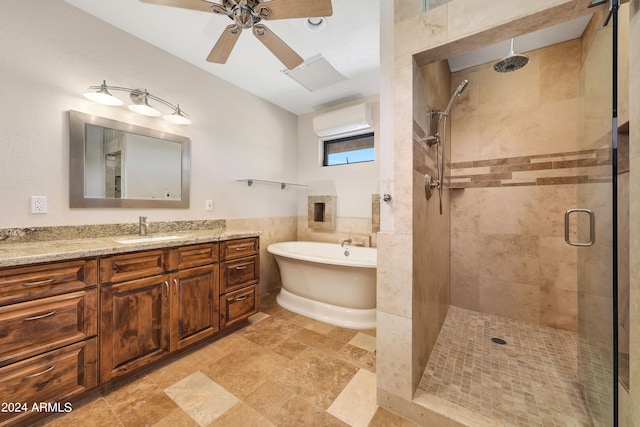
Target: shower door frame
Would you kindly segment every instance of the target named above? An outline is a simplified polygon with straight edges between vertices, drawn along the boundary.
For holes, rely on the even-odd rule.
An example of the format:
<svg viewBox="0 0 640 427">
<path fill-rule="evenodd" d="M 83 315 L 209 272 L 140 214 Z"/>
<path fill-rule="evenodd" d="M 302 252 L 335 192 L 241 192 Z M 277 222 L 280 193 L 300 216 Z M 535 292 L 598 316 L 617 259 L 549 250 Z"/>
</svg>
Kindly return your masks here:
<svg viewBox="0 0 640 427">
<path fill-rule="evenodd" d="M 603 26 L 599 31 L 611 24 L 611 83 L 611 134 L 606 147 L 610 154 L 610 196 L 599 199 L 604 193 L 597 194 L 598 186 L 603 184 L 596 182 L 578 183 L 576 188 L 579 209 L 569 209 L 565 216 L 565 239 L 570 245 L 577 246 L 578 310 L 578 341 L 579 349 L 578 372 L 583 394 L 588 407 L 590 399 L 599 398 L 609 399 L 612 408 L 600 408 L 591 414 L 594 426 L 618 426 L 618 253 L 617 218 L 618 126 L 617 94 L 618 86 L 618 10 L 620 6 L 620 0 L 610 0 L 610 10 Z M 593 301 L 602 298 L 602 294 L 589 295 L 593 290 L 597 294 L 604 291 L 598 287 L 603 276 L 590 274 L 594 272 L 603 272 L 610 277 L 610 314 L 610 319 L 592 318 L 601 313 L 593 309 L 598 305 Z M 596 384 L 588 380 L 598 376 L 590 360 L 604 355 L 608 358 L 609 366 L 604 367 L 611 370 L 610 385 Z M 584 213 L 588 213 L 589 223 L 579 223 L 577 233 L 579 242 L 571 242 L 569 235 L 569 222 L 571 213 Z M 591 326 L 608 321 L 611 342 L 602 343 L 592 337 L 597 334 Z M 598 230 L 610 232 L 610 236 L 598 235 L 597 222 L 608 224 L 606 210 L 609 210 L 611 228 Z M 580 138 L 578 150 L 593 149 L 594 148 Z M 585 168 L 581 168 L 579 175 L 587 174 Z M 597 213 L 604 214 L 599 219 Z M 602 386 L 606 387 L 603 394 Z M 591 107 L 585 104 L 585 109 Z"/>
</svg>

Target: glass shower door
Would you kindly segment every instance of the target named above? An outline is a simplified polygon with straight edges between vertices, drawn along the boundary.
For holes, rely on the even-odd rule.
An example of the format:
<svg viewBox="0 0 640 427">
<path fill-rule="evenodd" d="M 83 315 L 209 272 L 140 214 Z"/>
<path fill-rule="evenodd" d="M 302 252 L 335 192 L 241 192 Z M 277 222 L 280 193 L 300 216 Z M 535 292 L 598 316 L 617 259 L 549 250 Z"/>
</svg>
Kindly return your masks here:
<svg viewBox="0 0 640 427">
<path fill-rule="evenodd" d="M 614 41 L 617 36 L 617 9 L 613 6 L 608 24 L 598 30 L 588 51 L 579 79 L 579 151 L 593 153 L 593 161 L 587 162 L 579 168 L 577 191 L 577 209 L 567 210 L 565 235 L 567 242 L 577 247 L 578 325 L 578 373 L 584 399 L 594 426 L 617 426 L 617 364 L 615 307 L 617 272 L 614 268 L 616 264 L 616 178 L 617 132 L 615 104 L 617 51 L 614 47 Z"/>
</svg>

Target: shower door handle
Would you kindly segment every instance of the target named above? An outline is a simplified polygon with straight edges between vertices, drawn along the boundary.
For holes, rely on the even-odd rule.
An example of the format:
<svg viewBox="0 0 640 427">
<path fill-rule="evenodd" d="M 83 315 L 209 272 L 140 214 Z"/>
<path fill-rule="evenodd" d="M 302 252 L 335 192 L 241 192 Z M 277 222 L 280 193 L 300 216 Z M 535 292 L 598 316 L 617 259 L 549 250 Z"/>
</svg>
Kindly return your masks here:
<svg viewBox="0 0 640 427">
<path fill-rule="evenodd" d="M 587 209 L 573 208 L 575 209 L 570 209 L 565 212 L 564 232 L 565 242 L 571 246 L 584 247 L 592 246 L 595 241 L 595 215 L 593 211 Z M 589 240 L 586 242 L 572 242 L 569 235 L 570 223 L 570 215 L 573 213 L 587 213 L 589 216 Z"/>
</svg>

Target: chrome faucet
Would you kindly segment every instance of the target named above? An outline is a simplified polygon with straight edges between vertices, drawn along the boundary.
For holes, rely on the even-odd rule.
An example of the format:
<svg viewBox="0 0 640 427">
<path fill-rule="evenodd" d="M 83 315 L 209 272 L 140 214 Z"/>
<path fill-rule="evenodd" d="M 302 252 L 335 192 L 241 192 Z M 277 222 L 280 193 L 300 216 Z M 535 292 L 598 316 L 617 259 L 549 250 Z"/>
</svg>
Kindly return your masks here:
<svg viewBox="0 0 640 427">
<path fill-rule="evenodd" d="M 341 247 L 345 247 L 344 246 L 346 242 L 347 244 L 350 245 L 352 244 L 352 239 L 350 238 L 343 240 L 341 246 Z"/>
<path fill-rule="evenodd" d="M 142 236 L 146 236 L 149 226 L 147 219 L 149 219 L 145 216 L 140 216 L 139 219 L 139 235 Z"/>
</svg>

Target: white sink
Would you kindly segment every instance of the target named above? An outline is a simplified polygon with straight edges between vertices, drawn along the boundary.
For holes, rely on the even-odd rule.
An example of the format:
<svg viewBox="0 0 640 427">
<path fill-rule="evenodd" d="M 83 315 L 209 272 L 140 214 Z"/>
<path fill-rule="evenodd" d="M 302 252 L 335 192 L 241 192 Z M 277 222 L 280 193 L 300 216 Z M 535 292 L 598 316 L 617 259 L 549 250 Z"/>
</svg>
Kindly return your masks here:
<svg viewBox="0 0 640 427">
<path fill-rule="evenodd" d="M 171 240 L 178 239 L 185 236 L 165 235 L 167 236 L 140 237 L 138 237 L 123 239 L 114 239 L 114 241 L 123 244 L 134 244 L 139 243 L 154 242 Z"/>
</svg>

